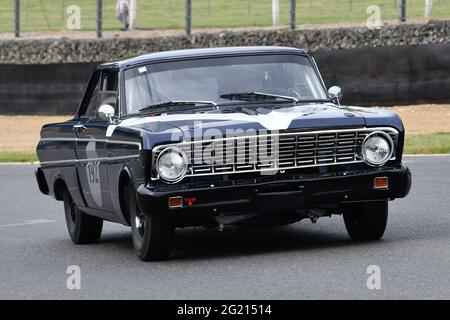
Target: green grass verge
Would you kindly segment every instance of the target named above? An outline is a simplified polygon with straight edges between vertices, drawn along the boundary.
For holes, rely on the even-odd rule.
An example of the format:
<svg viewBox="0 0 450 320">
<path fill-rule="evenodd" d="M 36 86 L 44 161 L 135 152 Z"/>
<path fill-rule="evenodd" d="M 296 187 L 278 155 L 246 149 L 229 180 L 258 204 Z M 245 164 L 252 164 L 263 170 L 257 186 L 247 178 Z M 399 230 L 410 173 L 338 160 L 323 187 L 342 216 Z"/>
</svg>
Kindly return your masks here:
<svg viewBox="0 0 450 320">
<path fill-rule="evenodd" d="M 0 152 L 0 162 L 4 163 L 11 162 L 33 162 L 37 161 L 37 157 L 35 152 Z"/>
<path fill-rule="evenodd" d="M 270 26 L 272 22 L 271 0 L 194 0 L 193 5 L 193 28 L 218 27 L 237 27 Z M 368 6 L 379 5 L 382 20 L 397 20 L 399 16 L 399 0 L 304 0 L 297 2 L 297 24 L 347 23 L 364 23 L 372 13 L 367 13 Z M 96 6 L 94 0 L 21 0 L 21 31 L 67 31 L 68 6 L 73 5 L 79 6 L 81 15 L 81 31 L 95 30 Z M 150 29 L 184 28 L 185 20 L 185 0 L 140 0 L 138 8 L 138 28 Z M 13 0 L 4 0 L 0 9 L 0 32 L 13 32 L 14 28 Z M 115 6 L 116 0 L 103 0 L 104 6 L 103 18 L 105 30 L 119 30 L 120 24 L 115 16 Z M 407 4 L 407 19 L 424 18 L 424 0 L 409 0 Z M 433 18 L 450 18 L 450 6 L 448 0 L 433 0 Z M 281 23 L 287 26 L 289 17 L 289 0 L 280 0 L 280 7 Z"/>
<path fill-rule="evenodd" d="M 433 133 L 431 134 L 421 134 L 407 135 L 405 144 L 404 154 L 450 154 L 450 133 Z M 34 162 L 38 161 L 35 152 L 0 152 L 0 163 L 15 162 Z"/>
<path fill-rule="evenodd" d="M 406 154 L 446 154 L 450 153 L 450 133 L 433 133 L 431 134 L 421 134 L 407 135 L 406 138 L 404 152 Z"/>
</svg>

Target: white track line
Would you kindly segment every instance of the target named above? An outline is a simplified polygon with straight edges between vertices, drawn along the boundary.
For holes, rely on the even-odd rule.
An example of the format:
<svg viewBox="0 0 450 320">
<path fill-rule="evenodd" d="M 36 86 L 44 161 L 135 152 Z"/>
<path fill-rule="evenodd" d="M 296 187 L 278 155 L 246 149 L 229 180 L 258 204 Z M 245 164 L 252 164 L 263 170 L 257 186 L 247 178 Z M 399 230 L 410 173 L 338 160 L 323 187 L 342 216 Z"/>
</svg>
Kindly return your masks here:
<svg viewBox="0 0 450 320">
<path fill-rule="evenodd" d="M 57 221 L 41 219 L 37 219 L 35 220 L 30 220 L 23 223 L 19 223 L 11 224 L 0 225 L 0 228 L 4 228 L 15 227 L 33 225 L 50 223 L 54 223 Z"/>
<path fill-rule="evenodd" d="M 402 156 L 407 157 L 449 157 L 450 155 L 450 154 L 411 154 L 413 155 L 409 154 L 405 154 Z"/>
<path fill-rule="evenodd" d="M 4 163 L 0 163 L 0 165 L 38 165 L 41 163 L 37 162 L 2 162 Z"/>
</svg>

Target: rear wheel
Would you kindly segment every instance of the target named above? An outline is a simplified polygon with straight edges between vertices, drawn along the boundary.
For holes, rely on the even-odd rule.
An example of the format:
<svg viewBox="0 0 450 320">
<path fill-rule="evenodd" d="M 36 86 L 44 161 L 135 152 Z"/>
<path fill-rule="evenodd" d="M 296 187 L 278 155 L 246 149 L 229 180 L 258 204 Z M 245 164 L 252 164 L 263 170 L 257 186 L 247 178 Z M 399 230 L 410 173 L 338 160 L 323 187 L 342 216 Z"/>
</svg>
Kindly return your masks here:
<svg viewBox="0 0 450 320">
<path fill-rule="evenodd" d="M 135 252 L 141 261 L 158 261 L 168 259 L 173 246 L 175 229 L 172 223 L 167 219 L 153 219 L 146 216 L 141 212 L 136 202 L 136 194 L 133 187 L 130 182 L 124 190 L 127 197 L 130 216 L 130 221 L 132 229 L 132 235 Z"/>
<path fill-rule="evenodd" d="M 347 231 L 351 239 L 357 241 L 364 241 L 377 240 L 381 239 L 384 234 L 386 228 L 388 217 L 388 201 L 381 201 L 379 202 L 369 202 L 353 205 L 344 214 L 344 220 Z"/>
<path fill-rule="evenodd" d="M 79 210 L 73 200 L 68 191 L 65 191 L 63 197 L 65 213 L 66 222 L 70 237 L 75 244 L 89 244 L 98 242 L 100 238 L 102 230 L 103 224 L 103 220 L 86 214 Z"/>
</svg>

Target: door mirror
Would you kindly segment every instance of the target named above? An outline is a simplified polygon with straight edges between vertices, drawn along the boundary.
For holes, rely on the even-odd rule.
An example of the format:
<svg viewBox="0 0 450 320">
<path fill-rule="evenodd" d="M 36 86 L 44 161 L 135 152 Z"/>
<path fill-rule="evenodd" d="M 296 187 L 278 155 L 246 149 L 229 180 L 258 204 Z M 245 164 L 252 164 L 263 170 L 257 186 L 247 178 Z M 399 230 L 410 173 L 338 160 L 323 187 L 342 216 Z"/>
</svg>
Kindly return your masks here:
<svg viewBox="0 0 450 320">
<path fill-rule="evenodd" d="M 100 107 L 98 110 L 98 117 L 101 119 L 105 120 L 109 120 L 109 122 L 113 122 L 113 118 L 115 114 L 115 110 L 114 109 L 111 105 L 105 104 L 101 106 Z"/>
<path fill-rule="evenodd" d="M 330 97 L 333 101 L 335 103 L 338 105 L 340 105 L 340 101 L 342 100 L 343 95 L 342 90 L 341 88 L 337 86 L 332 86 L 328 91 L 328 93 Z"/>
</svg>

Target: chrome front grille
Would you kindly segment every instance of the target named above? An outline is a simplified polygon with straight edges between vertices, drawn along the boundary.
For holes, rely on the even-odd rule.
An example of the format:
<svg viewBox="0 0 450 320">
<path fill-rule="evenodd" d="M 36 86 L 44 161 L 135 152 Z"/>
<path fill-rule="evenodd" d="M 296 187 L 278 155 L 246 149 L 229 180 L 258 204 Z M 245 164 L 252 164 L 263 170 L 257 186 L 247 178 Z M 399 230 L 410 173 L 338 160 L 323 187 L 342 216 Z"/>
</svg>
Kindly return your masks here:
<svg viewBox="0 0 450 320">
<path fill-rule="evenodd" d="M 359 129 L 327 130 L 321 131 L 298 132 L 286 131 L 278 133 L 236 136 L 236 137 L 196 141 L 157 146 L 153 151 L 153 168 L 155 168 L 156 161 L 160 152 L 169 146 L 180 148 L 186 153 L 188 160 L 188 170 L 186 176 L 200 176 L 216 174 L 227 174 L 287 170 L 293 169 L 354 163 L 363 162 L 360 153 L 361 146 L 366 136 L 372 132 L 381 131 L 390 135 L 394 143 L 393 160 L 395 156 L 395 150 L 398 140 L 398 131 L 392 128 L 363 128 Z M 152 179 L 159 179 L 155 171 Z"/>
</svg>

